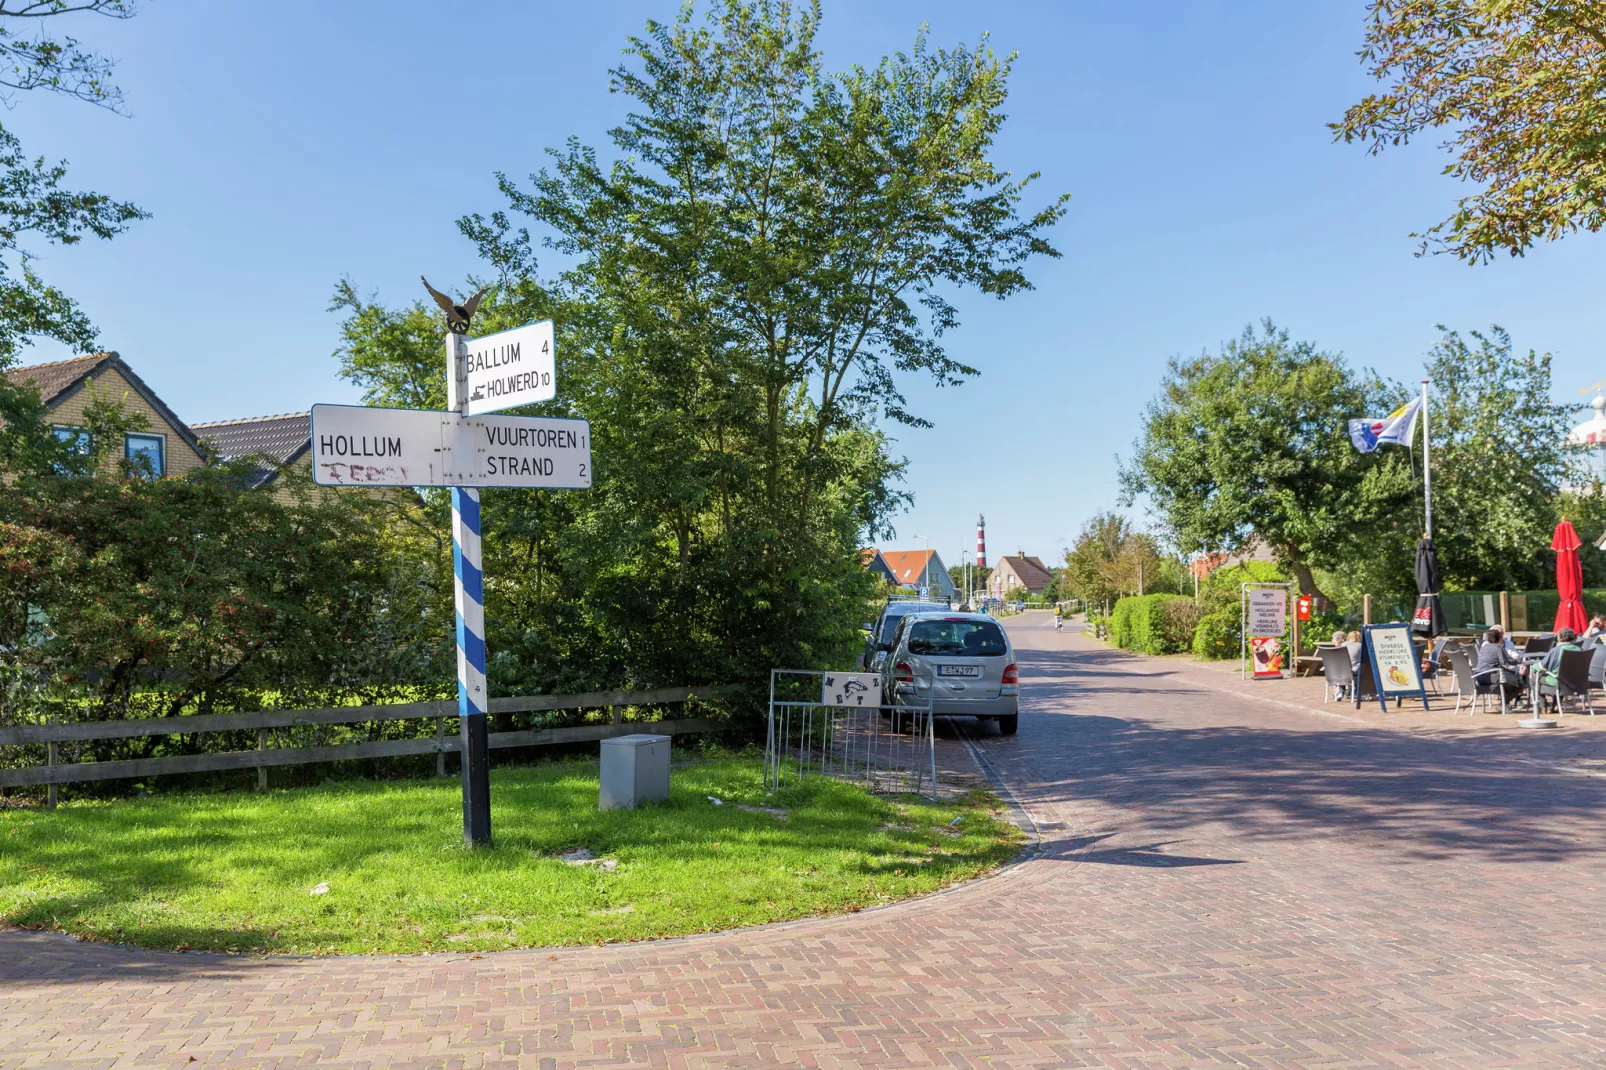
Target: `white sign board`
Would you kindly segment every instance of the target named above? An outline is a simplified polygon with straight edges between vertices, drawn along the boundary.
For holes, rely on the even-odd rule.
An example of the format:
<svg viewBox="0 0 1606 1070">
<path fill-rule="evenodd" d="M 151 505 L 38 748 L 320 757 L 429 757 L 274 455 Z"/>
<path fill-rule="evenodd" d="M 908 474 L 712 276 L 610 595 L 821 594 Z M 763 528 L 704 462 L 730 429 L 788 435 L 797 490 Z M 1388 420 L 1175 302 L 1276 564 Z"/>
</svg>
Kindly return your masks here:
<svg viewBox="0 0 1606 1070">
<path fill-rule="evenodd" d="M 1248 637 L 1282 637 L 1286 630 L 1287 596 L 1283 589 L 1253 589 L 1246 591 Z"/>
<path fill-rule="evenodd" d="M 480 338 L 467 340 L 464 351 L 465 389 L 465 415 L 474 416 L 553 399 L 556 393 L 553 321 L 547 320 Z"/>
<path fill-rule="evenodd" d="M 312 464 L 315 483 L 325 485 L 589 488 L 593 481 L 587 420 L 508 416 L 465 416 L 452 412 L 316 404 L 312 409 Z"/>
<path fill-rule="evenodd" d="M 826 673 L 823 678 L 821 703 L 828 706 L 877 707 L 881 705 L 881 679 L 877 673 Z"/>
<path fill-rule="evenodd" d="M 1388 694 L 1400 692 L 1409 693 L 1421 692 L 1424 688 L 1409 625 L 1400 624 L 1396 626 L 1375 626 L 1367 629 L 1367 637 L 1371 644 L 1371 648 L 1382 691 Z"/>
</svg>

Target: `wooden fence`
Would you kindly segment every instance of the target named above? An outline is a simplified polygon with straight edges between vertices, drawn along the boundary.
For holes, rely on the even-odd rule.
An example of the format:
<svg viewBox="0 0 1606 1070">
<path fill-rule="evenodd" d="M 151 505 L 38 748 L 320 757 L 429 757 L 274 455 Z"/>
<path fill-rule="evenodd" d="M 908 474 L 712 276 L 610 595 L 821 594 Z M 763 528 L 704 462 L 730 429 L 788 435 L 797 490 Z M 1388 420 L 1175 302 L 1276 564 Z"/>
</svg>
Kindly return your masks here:
<svg viewBox="0 0 1606 1070">
<path fill-rule="evenodd" d="M 0 770 L 0 788 L 46 785 L 53 805 L 58 784 L 181 773 L 257 768 L 259 789 L 266 787 L 267 767 L 434 753 L 437 757 L 437 775 L 443 775 L 445 755 L 462 749 L 458 733 L 446 733 L 445 722 L 458 716 L 456 701 L 431 702 L 246 713 L 0 727 L 0 746 L 47 744 L 47 762 L 42 766 Z M 612 723 L 490 733 L 489 746 L 494 749 L 592 741 L 638 732 L 680 734 L 718 730 L 724 723 L 705 718 L 624 723 L 621 719 L 621 707 L 683 703 L 728 695 L 729 687 L 675 687 L 646 691 L 620 691 L 491 699 L 490 713 L 508 713 L 611 708 Z M 58 761 L 58 745 L 63 742 L 256 730 L 258 747 L 250 750 L 128 760 L 63 764 Z M 436 728 L 432 737 L 299 747 L 268 747 L 269 730 L 314 725 L 333 725 L 432 718 Z"/>
</svg>

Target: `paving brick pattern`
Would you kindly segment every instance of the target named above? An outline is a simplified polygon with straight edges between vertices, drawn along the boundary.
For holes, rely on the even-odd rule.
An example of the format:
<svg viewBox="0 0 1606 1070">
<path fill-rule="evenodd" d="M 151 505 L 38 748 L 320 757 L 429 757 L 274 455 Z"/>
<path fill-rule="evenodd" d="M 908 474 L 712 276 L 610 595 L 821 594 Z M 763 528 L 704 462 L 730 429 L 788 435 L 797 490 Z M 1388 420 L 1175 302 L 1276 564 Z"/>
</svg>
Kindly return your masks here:
<svg viewBox="0 0 1606 1070">
<path fill-rule="evenodd" d="M 755 1067 L 1601 1066 L 1606 1063 L 1606 947 L 1598 917 L 1606 905 L 1606 780 L 1535 761 L 1535 749 L 1566 745 L 1508 733 L 1444 735 L 1323 717 L 1278 703 L 1273 692 L 1240 692 L 1213 670 L 1125 657 L 1027 618 L 1012 622 L 1030 705 L 1017 738 L 986 734 L 977 745 L 1043 830 L 1041 853 L 995 877 L 926 900 L 845 917 L 685 941 L 477 956 L 255 960 L 133 952 L 29 933 L 0 933 L 0 1067 Z"/>
</svg>

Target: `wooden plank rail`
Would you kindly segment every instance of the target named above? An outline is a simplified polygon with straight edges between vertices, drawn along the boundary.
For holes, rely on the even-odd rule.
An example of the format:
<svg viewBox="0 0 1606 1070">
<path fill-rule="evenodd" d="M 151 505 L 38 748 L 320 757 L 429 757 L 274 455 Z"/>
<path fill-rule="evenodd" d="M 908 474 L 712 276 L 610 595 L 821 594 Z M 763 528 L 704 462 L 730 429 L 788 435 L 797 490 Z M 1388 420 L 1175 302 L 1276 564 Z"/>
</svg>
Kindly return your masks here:
<svg viewBox="0 0 1606 1070">
<path fill-rule="evenodd" d="M 59 765 L 54 754 L 46 766 L 0 771 L 0 787 L 21 787 L 182 773 L 258 768 L 265 771 L 267 767 L 436 753 L 438 773 L 444 754 L 460 750 L 459 735 L 443 733 L 443 719 L 457 717 L 457 702 L 418 703 L 144 719 L 128 721 L 71 723 L 0 728 L 0 745 L 49 743 L 53 751 L 59 742 L 227 731 L 258 730 L 318 724 L 348 724 L 428 718 L 439 719 L 436 732 L 429 737 L 303 747 L 267 748 L 260 733 L 255 750 Z M 729 695 L 731 687 L 673 687 L 639 692 L 613 691 L 574 695 L 512 697 L 491 700 L 491 713 L 524 712 L 614 707 L 613 723 L 491 733 L 488 744 L 494 749 L 592 741 L 638 732 L 680 734 L 718 730 L 722 722 L 701 718 L 620 723 L 617 712 L 619 706 L 670 704 Z"/>
</svg>

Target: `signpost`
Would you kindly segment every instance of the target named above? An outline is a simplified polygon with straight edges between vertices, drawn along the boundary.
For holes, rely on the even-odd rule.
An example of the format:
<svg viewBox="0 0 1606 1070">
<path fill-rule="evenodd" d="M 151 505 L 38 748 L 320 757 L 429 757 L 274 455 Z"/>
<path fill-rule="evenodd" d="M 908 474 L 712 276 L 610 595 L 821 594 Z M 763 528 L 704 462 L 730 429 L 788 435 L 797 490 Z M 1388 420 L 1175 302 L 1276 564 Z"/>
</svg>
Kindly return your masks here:
<svg viewBox="0 0 1606 1070">
<path fill-rule="evenodd" d="M 449 487 L 451 499 L 465 842 L 474 847 L 491 843 L 488 755 L 486 660 L 479 487 L 590 488 L 592 480 L 589 425 L 585 420 L 485 415 L 555 397 L 556 383 L 552 321 L 544 321 L 473 340 L 465 333 L 484 290 L 458 306 L 424 282 L 446 313 L 447 411 L 396 409 L 320 404 L 312 407 L 312 464 L 315 482 L 328 486 Z"/>
<path fill-rule="evenodd" d="M 554 324 L 547 320 L 480 338 L 467 340 L 465 358 L 465 415 L 473 416 L 553 399 L 557 391 L 553 346 Z"/>
</svg>

